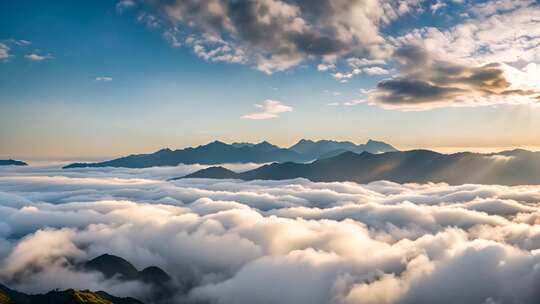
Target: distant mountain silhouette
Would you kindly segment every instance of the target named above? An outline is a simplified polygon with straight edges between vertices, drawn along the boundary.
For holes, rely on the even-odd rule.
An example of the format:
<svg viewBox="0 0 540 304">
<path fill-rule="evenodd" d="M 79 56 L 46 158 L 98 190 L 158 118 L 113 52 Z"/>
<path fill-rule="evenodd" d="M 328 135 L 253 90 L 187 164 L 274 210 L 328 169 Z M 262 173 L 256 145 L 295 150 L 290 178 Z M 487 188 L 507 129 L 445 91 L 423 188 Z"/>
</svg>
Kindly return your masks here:
<svg viewBox="0 0 540 304">
<path fill-rule="evenodd" d="M 398 151 L 393 146 L 379 141 L 370 140 L 365 144 L 360 144 L 358 145 L 348 141 L 343 141 L 323 140 L 315 141 L 302 139 L 297 143 L 289 148 L 289 149 L 301 154 L 305 155 L 313 160 L 323 157 L 328 157 L 337 155 L 347 151 L 358 153 L 367 152 L 375 154 L 387 152 Z"/>
<path fill-rule="evenodd" d="M 403 183 L 414 182 L 418 183 L 435 182 L 445 182 L 451 184 L 459 184 L 470 183 L 511 185 L 540 184 L 540 152 L 532 152 L 524 150 L 514 150 L 491 154 L 470 153 L 442 154 L 427 150 L 413 150 L 401 152 L 390 152 L 379 154 L 345 152 L 333 157 L 320 159 L 311 163 L 298 163 L 290 162 L 269 164 L 246 172 L 238 173 L 222 168 L 208 168 L 188 175 L 183 178 L 233 178 L 245 180 L 278 180 L 298 178 L 306 178 L 313 181 L 352 181 L 360 183 L 367 183 L 379 180 L 385 180 Z"/>
<path fill-rule="evenodd" d="M 0 166 L 6 166 L 10 165 L 19 166 L 27 166 L 28 164 L 22 161 L 14 160 L 11 159 L 7 160 L 0 160 Z"/>
<path fill-rule="evenodd" d="M 76 163 L 65 166 L 64 169 L 90 167 L 113 167 L 142 168 L 158 166 L 175 166 L 179 164 L 203 164 L 212 165 L 226 163 L 258 163 L 281 162 L 304 162 L 311 161 L 334 151 L 351 151 L 358 152 L 369 151 L 373 153 L 396 151 L 393 147 L 382 142 L 370 141 L 363 145 L 356 145 L 350 142 L 322 141 L 315 142 L 306 140 L 301 140 L 290 148 L 281 148 L 265 141 L 257 144 L 245 143 L 238 143 L 228 144 L 218 141 L 192 148 L 177 150 L 163 149 L 151 154 L 144 154 L 132 155 L 98 163 Z"/>
<path fill-rule="evenodd" d="M 238 174 L 232 171 L 220 166 L 215 166 L 217 167 L 211 167 L 204 169 L 198 171 L 187 176 L 185 177 L 194 178 L 202 178 L 225 179 L 231 179 L 238 178 Z"/>
<path fill-rule="evenodd" d="M 93 292 L 88 290 L 78 290 L 70 289 L 62 291 L 54 290 L 44 294 L 31 295 L 19 292 L 0 284 L 0 304 L 143 304 L 143 303 L 133 298 L 124 298 L 116 297 L 102 291 Z"/>
</svg>

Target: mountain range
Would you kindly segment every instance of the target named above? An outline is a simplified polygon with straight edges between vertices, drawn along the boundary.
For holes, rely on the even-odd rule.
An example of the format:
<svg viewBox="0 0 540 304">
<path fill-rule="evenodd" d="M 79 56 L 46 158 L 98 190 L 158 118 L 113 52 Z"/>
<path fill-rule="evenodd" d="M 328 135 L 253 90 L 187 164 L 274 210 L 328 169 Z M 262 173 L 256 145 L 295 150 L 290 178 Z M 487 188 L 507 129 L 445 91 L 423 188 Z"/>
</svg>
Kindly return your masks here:
<svg viewBox="0 0 540 304">
<path fill-rule="evenodd" d="M 201 164 L 212 165 L 226 163 L 258 163 L 281 162 L 296 162 L 300 163 L 337 155 L 346 151 L 360 153 L 366 151 L 372 153 L 380 153 L 392 151 L 397 151 L 394 147 L 383 142 L 370 140 L 366 143 L 358 145 L 347 141 L 333 141 L 327 140 L 313 141 L 303 139 L 289 148 L 282 148 L 265 141 L 257 144 L 247 143 L 237 143 L 227 144 L 219 141 L 215 141 L 205 145 L 177 150 L 163 149 L 151 154 L 137 154 L 97 163 L 75 163 L 67 165 L 63 169 L 91 167 L 111 167 L 144 168 L 158 166 L 175 166 L 181 164 Z"/>
<path fill-rule="evenodd" d="M 10 165 L 17 166 L 27 166 L 28 164 L 22 161 L 15 160 L 11 159 L 7 160 L 0 160 L 0 166 L 6 166 Z"/>
<path fill-rule="evenodd" d="M 352 181 L 360 183 L 367 183 L 379 180 L 386 180 L 401 183 L 412 183 L 445 182 L 451 184 L 463 184 L 467 183 L 513 185 L 540 184 L 540 153 L 518 149 L 499 153 L 485 154 L 467 152 L 451 154 L 443 154 L 427 150 L 398 151 L 374 154 L 367 152 L 358 153 L 350 152 L 344 152 L 336 156 L 317 160 L 309 163 L 301 163 L 289 162 L 268 164 L 255 169 L 244 172 L 234 172 L 222 167 L 212 167 L 204 169 L 180 178 L 202 178 L 256 180 L 278 180 L 300 178 L 305 178 L 314 181 L 330 182 L 335 181 Z"/>
</svg>

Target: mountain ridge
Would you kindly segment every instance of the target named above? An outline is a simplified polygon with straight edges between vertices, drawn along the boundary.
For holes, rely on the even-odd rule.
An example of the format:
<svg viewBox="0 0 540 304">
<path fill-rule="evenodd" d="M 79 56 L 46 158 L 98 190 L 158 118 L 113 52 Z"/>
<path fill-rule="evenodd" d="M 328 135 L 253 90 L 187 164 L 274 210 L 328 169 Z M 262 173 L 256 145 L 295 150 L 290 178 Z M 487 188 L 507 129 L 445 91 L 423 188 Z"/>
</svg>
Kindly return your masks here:
<svg viewBox="0 0 540 304">
<path fill-rule="evenodd" d="M 16 166 L 27 166 L 29 165 L 25 162 L 17 160 L 9 159 L 5 160 L 0 160 L 0 166 L 7 166 L 11 165 Z"/>
<path fill-rule="evenodd" d="M 64 169 L 94 167 L 111 167 L 144 168 L 158 166 L 175 166 L 181 164 L 196 164 L 213 165 L 225 163 L 258 163 L 281 162 L 309 162 L 332 151 L 343 150 L 359 152 L 368 150 L 375 153 L 381 151 L 398 151 L 394 147 L 386 143 L 370 140 L 364 144 L 355 144 L 351 142 L 344 142 L 325 140 L 314 141 L 302 139 L 296 144 L 288 148 L 283 148 L 264 141 L 255 144 L 251 143 L 235 143 L 229 144 L 216 140 L 204 145 L 175 150 L 167 148 L 148 154 L 134 154 L 98 163 L 73 163 L 63 167 Z M 307 147 L 304 152 L 300 152 L 302 147 Z"/>
<path fill-rule="evenodd" d="M 213 167 L 207 168 L 182 177 L 171 179 L 190 178 L 229 178 L 245 180 L 279 180 L 299 178 L 304 178 L 317 182 L 350 181 L 360 183 L 367 183 L 379 180 L 386 180 L 401 183 L 416 183 L 443 182 L 451 184 L 462 184 L 466 183 L 487 184 L 517 185 L 524 184 L 540 184 L 540 152 L 535 152 L 519 149 L 487 154 L 465 152 L 450 154 L 444 154 L 428 150 L 416 150 L 389 152 L 378 154 L 373 154 L 368 152 L 356 153 L 348 151 L 329 158 L 324 158 L 308 163 L 301 163 L 289 162 L 264 165 L 254 169 L 243 172 L 236 172 L 223 168 L 219 169 L 219 174 L 210 175 L 206 173 L 218 171 Z"/>
</svg>

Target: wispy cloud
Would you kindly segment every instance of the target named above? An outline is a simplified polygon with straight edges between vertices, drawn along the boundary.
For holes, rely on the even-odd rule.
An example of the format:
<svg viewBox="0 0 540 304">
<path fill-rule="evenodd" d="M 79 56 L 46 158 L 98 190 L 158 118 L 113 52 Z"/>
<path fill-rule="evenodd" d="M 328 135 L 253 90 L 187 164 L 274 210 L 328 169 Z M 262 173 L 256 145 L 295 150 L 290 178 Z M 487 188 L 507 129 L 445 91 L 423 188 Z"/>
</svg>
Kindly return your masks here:
<svg viewBox="0 0 540 304">
<path fill-rule="evenodd" d="M 116 7 L 117 11 L 121 13 L 122 12 L 127 9 L 134 7 L 136 5 L 135 1 L 131 0 L 122 0 L 118 2 L 117 1 Z"/>
<path fill-rule="evenodd" d="M 27 59 L 33 61 L 42 61 L 51 59 L 55 59 L 54 58 L 51 54 L 44 55 L 41 55 L 36 53 L 32 53 L 24 56 Z"/>
<path fill-rule="evenodd" d="M 27 46 L 31 44 L 31 42 L 27 40 L 21 39 L 10 39 L 5 41 L 6 43 L 15 45 L 20 46 Z"/>
<path fill-rule="evenodd" d="M 286 105 L 279 101 L 271 100 L 267 99 L 261 104 L 255 104 L 255 107 L 260 111 L 248 114 L 241 116 L 245 119 L 258 120 L 264 120 L 269 119 L 278 118 L 281 113 L 289 112 L 293 111 L 293 107 Z"/>
<path fill-rule="evenodd" d="M 109 82 L 113 80 L 113 78 L 108 76 L 100 76 L 95 78 L 96 81 L 105 82 Z"/>
<path fill-rule="evenodd" d="M 327 103 L 327 106 L 354 106 L 368 103 L 368 101 L 364 99 L 356 99 L 352 100 L 343 102 L 335 102 Z"/>
<path fill-rule="evenodd" d="M 380 67 L 367 67 L 369 68 L 364 68 L 362 71 L 365 73 L 369 75 L 386 75 L 390 73 L 387 69 Z"/>
</svg>

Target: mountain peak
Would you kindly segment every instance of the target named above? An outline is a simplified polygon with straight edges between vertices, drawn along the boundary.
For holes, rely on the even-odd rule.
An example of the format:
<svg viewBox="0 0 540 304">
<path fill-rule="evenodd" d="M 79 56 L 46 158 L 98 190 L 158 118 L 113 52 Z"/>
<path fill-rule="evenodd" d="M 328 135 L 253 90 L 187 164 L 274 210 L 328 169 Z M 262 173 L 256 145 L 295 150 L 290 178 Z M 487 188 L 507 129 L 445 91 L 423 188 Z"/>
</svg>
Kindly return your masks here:
<svg viewBox="0 0 540 304">
<path fill-rule="evenodd" d="M 213 141 L 206 145 L 227 145 L 227 144 L 219 140 L 215 140 Z"/>
<path fill-rule="evenodd" d="M 237 173 L 231 170 L 225 168 L 221 166 L 213 166 L 215 167 L 211 167 L 203 169 L 187 175 L 183 177 L 172 179 L 174 180 L 182 178 L 210 178 L 225 179 L 223 178 L 233 179 L 237 178 Z"/>
<path fill-rule="evenodd" d="M 301 139 L 296 143 L 299 144 L 307 144 L 316 143 L 313 140 L 307 139 Z"/>
<path fill-rule="evenodd" d="M 237 148 L 244 147 L 251 147 L 255 145 L 255 144 L 247 142 L 235 142 L 230 145 Z"/>
<path fill-rule="evenodd" d="M 118 275 L 123 279 L 130 280 L 136 279 L 138 276 L 138 270 L 130 263 L 126 260 L 120 257 L 108 254 L 103 254 L 85 263 L 84 267 L 89 270 L 93 270 L 101 272 L 105 277 L 109 278 Z"/>
<path fill-rule="evenodd" d="M 263 141 L 253 146 L 254 147 L 260 149 L 267 152 L 275 149 L 279 149 L 279 147 L 270 143 L 267 141 Z"/>
<path fill-rule="evenodd" d="M 155 153 L 169 153 L 173 151 L 169 148 L 164 148 L 162 149 L 161 149 Z"/>
<path fill-rule="evenodd" d="M 163 270 L 161 268 L 154 266 L 149 266 L 141 271 L 140 274 L 141 280 L 144 282 L 159 285 L 169 282 L 172 280 L 170 276 Z"/>
</svg>

